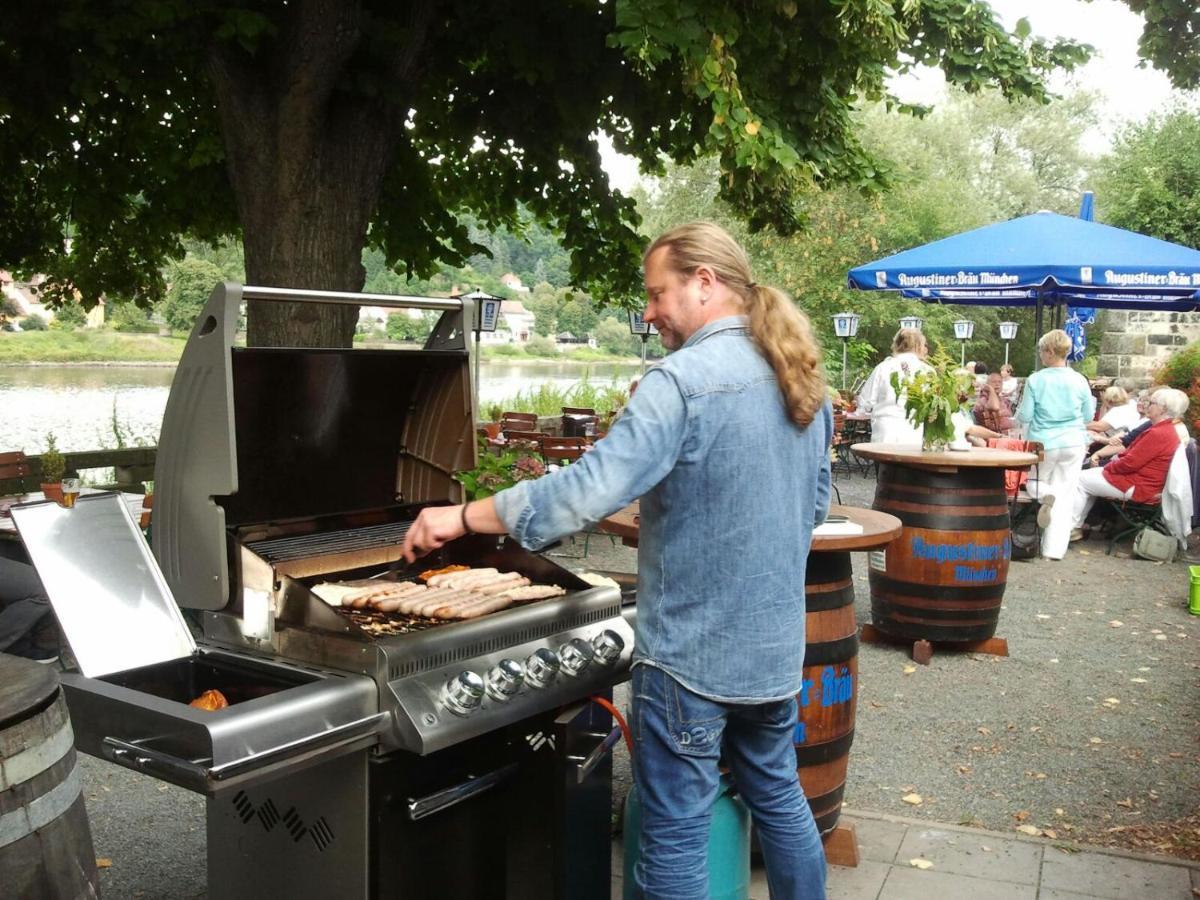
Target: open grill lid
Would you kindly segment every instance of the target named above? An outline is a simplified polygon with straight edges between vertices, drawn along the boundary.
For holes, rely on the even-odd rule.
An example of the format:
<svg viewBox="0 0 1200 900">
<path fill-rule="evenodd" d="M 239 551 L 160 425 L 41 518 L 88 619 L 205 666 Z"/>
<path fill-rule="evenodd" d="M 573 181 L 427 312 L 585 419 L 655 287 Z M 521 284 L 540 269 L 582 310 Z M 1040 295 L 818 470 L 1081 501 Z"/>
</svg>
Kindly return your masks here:
<svg viewBox="0 0 1200 900">
<path fill-rule="evenodd" d="M 50 501 L 14 506 L 10 512 L 83 675 L 97 677 L 165 661 L 187 657 L 195 652 L 196 645 L 158 565 L 123 500 L 115 493 L 81 495 L 70 510 Z"/>
<path fill-rule="evenodd" d="M 232 527 L 390 507 L 396 504 L 458 500 L 462 492 L 452 473 L 473 467 L 475 459 L 474 416 L 467 332 L 475 311 L 471 300 L 371 295 L 244 286 L 228 282 L 217 286 L 198 318 L 172 382 L 157 451 L 153 546 L 165 576 L 180 603 L 197 609 L 220 610 L 231 602 L 227 535 Z M 427 309 L 443 312 L 423 350 L 236 348 L 236 327 L 243 300 Z"/>
</svg>

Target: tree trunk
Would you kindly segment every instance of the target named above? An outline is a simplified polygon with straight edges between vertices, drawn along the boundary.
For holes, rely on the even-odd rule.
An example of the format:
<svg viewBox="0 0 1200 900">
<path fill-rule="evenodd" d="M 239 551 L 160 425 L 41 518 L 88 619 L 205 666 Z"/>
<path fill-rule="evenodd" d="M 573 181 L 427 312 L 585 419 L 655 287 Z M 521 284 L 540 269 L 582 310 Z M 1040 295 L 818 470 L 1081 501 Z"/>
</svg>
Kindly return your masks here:
<svg viewBox="0 0 1200 900">
<path fill-rule="evenodd" d="M 209 68 L 217 97 L 230 174 L 242 226 L 247 282 L 256 285 L 356 292 L 362 289 L 365 275 L 360 259 L 384 179 L 403 134 L 404 104 L 350 94 L 338 89 L 341 75 L 362 41 L 362 5 L 346 0 L 298 0 L 286 8 L 277 36 L 251 56 L 234 45 L 223 44 L 212 51 Z M 247 343 L 253 346 L 349 347 L 357 320 L 357 307 L 259 301 L 249 305 Z M 395 60 L 393 75 L 401 85 L 414 76 L 429 18 L 431 1 L 411 4 L 412 42 Z"/>
</svg>

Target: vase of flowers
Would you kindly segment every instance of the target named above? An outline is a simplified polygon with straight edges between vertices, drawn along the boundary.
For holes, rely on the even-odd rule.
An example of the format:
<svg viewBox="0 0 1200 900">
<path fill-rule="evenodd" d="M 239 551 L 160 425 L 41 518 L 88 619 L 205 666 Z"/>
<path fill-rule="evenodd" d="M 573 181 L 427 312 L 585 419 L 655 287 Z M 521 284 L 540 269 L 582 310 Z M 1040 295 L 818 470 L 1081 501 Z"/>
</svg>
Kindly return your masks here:
<svg viewBox="0 0 1200 900">
<path fill-rule="evenodd" d="M 967 407 L 972 377 L 963 370 L 956 368 L 953 360 L 942 351 L 929 361 L 932 368 L 910 373 L 905 371 L 891 374 L 891 386 L 903 400 L 908 420 L 914 427 L 923 429 L 923 450 L 928 451 L 943 451 L 954 440 L 955 432 L 953 417 Z"/>
</svg>

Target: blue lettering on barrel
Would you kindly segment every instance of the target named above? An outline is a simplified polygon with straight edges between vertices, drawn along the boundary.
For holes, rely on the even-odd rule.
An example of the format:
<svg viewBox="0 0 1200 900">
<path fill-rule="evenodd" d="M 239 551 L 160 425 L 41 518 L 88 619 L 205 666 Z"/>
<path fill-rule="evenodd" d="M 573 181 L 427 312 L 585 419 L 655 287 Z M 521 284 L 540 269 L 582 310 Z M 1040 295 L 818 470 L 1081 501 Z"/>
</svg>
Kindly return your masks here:
<svg viewBox="0 0 1200 900">
<path fill-rule="evenodd" d="M 796 744 L 802 744 L 806 742 L 806 723 L 801 721 L 796 724 L 794 728 L 793 743 Z"/>
<path fill-rule="evenodd" d="M 822 670 L 821 677 L 822 686 L 821 707 L 828 707 L 849 702 L 853 699 L 853 679 L 847 667 L 842 666 L 840 672 L 832 666 L 827 666 Z"/>
<path fill-rule="evenodd" d="M 798 703 L 801 708 L 807 707 L 811 701 L 810 693 L 813 683 L 812 679 L 803 679 L 800 693 L 798 697 Z"/>
</svg>

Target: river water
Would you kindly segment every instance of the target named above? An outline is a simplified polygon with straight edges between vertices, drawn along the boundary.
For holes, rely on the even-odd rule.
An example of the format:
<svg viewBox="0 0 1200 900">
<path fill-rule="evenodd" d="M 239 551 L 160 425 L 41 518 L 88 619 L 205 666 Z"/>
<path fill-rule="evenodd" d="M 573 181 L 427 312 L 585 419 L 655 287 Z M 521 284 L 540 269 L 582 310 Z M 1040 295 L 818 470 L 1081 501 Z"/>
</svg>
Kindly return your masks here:
<svg viewBox="0 0 1200 900">
<path fill-rule="evenodd" d="M 55 433 L 61 451 L 75 451 L 107 448 L 156 444 L 164 408 L 175 368 L 171 367 L 113 366 L 0 366 L 0 451 L 24 449 L 30 456 L 44 451 L 46 433 Z M 480 406 L 484 411 L 489 403 L 501 401 L 548 383 L 565 390 L 585 377 L 596 386 L 615 383 L 624 388 L 640 368 L 640 364 L 520 363 L 496 360 L 481 363 Z"/>
</svg>

